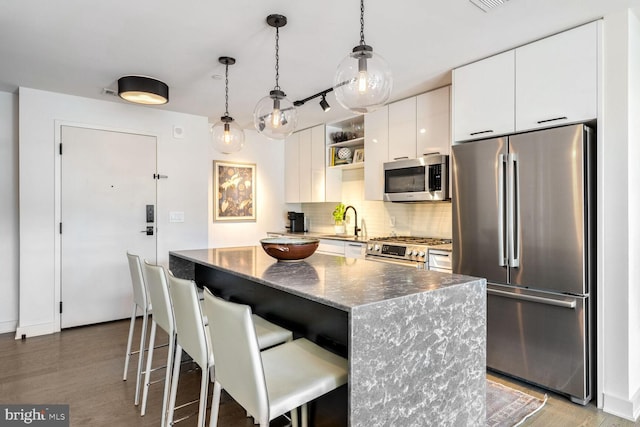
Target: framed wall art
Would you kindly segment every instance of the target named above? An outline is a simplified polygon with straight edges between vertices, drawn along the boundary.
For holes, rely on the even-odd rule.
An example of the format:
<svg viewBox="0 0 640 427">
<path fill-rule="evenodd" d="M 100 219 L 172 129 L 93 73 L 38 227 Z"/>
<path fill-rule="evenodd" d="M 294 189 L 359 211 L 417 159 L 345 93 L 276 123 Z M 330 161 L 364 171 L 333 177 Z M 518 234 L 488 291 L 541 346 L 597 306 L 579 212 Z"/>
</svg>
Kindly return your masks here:
<svg viewBox="0 0 640 427">
<path fill-rule="evenodd" d="M 256 222 L 256 206 L 255 202 L 256 190 L 256 165 L 252 164 L 218 161 L 214 161 L 213 165 L 214 221 L 227 222 Z"/>
</svg>

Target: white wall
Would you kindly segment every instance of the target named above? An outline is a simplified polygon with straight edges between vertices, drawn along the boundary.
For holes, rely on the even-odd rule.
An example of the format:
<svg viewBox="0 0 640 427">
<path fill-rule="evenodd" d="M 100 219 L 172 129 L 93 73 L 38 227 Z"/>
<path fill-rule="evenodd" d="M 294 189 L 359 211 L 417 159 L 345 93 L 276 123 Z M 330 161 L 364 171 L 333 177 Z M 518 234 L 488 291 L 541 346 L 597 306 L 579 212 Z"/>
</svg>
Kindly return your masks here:
<svg viewBox="0 0 640 427">
<path fill-rule="evenodd" d="M 4 274 L 0 284 L 0 327 L 0 333 L 11 332 L 15 330 L 18 319 L 19 267 L 18 269 L 19 251 L 18 218 L 18 102 L 17 95 L 4 92 L 0 92 L 0 230 L 0 270 Z"/>
<path fill-rule="evenodd" d="M 640 280 L 638 264 L 640 249 L 638 245 L 640 197 L 637 190 L 640 159 L 640 135 L 637 115 L 640 105 L 639 85 L 640 81 L 640 30 L 637 16 L 629 10 L 605 16 L 603 37 L 604 54 L 602 119 L 599 124 L 599 174 L 598 178 L 599 196 L 599 270 L 598 303 L 600 312 L 599 349 L 603 396 L 603 410 L 631 420 L 640 416 Z"/>
<path fill-rule="evenodd" d="M 260 239 L 265 238 L 268 231 L 281 230 L 286 211 L 284 203 L 284 141 L 272 141 L 260 135 L 255 130 L 245 130 L 245 147 L 239 152 L 232 155 L 225 155 L 213 150 L 213 158 L 217 160 L 232 161 L 256 164 L 256 194 L 255 207 L 256 221 L 232 223 L 213 222 L 213 161 L 209 165 L 209 247 L 224 247 L 246 245 L 257 245 Z"/>
<path fill-rule="evenodd" d="M 59 267 L 56 262 L 59 257 L 59 238 L 57 233 L 56 190 L 57 158 L 56 123 L 71 123 L 110 129 L 135 131 L 156 136 L 158 143 L 158 172 L 169 177 L 158 182 L 158 262 L 167 263 L 169 250 L 207 246 L 208 180 L 210 172 L 209 128 L 207 118 L 116 102 L 89 99 L 20 87 L 19 94 L 20 170 L 20 317 L 16 337 L 50 333 L 59 329 L 59 318 L 56 309 L 59 298 Z M 168 212 L 177 210 L 185 213 L 185 223 L 168 223 Z M 184 139 L 173 139 L 173 125 L 184 129 Z"/>
</svg>

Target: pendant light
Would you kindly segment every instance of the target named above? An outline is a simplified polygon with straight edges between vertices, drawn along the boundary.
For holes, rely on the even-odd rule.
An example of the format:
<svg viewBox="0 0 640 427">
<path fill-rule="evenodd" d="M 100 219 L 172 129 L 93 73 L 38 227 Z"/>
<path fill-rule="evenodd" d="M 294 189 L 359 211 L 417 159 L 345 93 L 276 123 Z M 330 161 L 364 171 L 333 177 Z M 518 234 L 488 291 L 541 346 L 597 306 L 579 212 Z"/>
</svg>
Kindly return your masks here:
<svg viewBox="0 0 640 427">
<path fill-rule="evenodd" d="M 334 79 L 334 90 L 336 98 L 343 107 L 356 113 L 365 113 L 373 111 L 384 105 L 389 99 L 392 87 L 392 75 L 386 60 L 378 54 L 373 52 L 373 48 L 365 43 L 364 36 L 364 0 L 360 0 L 360 44 L 353 48 L 351 53 L 339 64 Z"/>
<path fill-rule="evenodd" d="M 228 74 L 229 66 L 236 63 L 235 58 L 223 56 L 218 59 L 220 63 L 225 64 L 225 113 L 220 119 L 212 128 L 212 138 L 215 148 L 222 153 L 227 154 L 240 151 L 244 146 L 245 137 L 242 128 L 235 122 L 233 118 L 229 116 L 228 109 Z"/>
<path fill-rule="evenodd" d="M 254 125 L 258 132 L 271 139 L 278 140 L 284 139 L 294 131 L 297 121 L 297 110 L 293 104 L 286 98 L 286 94 L 281 89 L 279 85 L 279 28 L 285 26 L 287 22 L 287 18 L 282 15 L 272 14 L 267 17 L 266 22 L 272 27 L 276 28 L 276 45 L 275 55 L 276 61 L 275 72 L 275 85 L 274 89 L 270 91 L 269 95 L 261 99 L 256 106 L 254 110 Z"/>
</svg>

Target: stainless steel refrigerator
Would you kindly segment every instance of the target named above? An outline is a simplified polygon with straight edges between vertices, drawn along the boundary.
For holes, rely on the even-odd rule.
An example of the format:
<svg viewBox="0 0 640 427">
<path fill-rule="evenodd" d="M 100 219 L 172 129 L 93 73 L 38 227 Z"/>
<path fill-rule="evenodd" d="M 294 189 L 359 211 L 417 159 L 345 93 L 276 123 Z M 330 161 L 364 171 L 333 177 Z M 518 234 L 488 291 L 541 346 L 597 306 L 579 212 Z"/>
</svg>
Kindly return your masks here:
<svg viewBox="0 0 640 427">
<path fill-rule="evenodd" d="M 453 218 L 453 272 L 487 278 L 487 367 L 568 395 L 575 403 L 586 404 L 592 397 L 592 347 L 594 336 L 592 322 L 594 279 L 595 232 L 593 228 L 594 202 L 593 129 L 581 124 L 453 145 L 453 191 L 452 196 Z"/>
</svg>

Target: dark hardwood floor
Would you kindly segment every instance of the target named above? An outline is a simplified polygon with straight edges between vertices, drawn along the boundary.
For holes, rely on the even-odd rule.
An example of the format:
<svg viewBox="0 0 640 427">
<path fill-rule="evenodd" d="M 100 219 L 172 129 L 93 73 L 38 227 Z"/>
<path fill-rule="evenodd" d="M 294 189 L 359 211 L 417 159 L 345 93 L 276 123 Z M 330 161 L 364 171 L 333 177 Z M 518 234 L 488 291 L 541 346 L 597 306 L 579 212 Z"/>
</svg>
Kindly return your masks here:
<svg viewBox="0 0 640 427">
<path fill-rule="evenodd" d="M 112 427 L 117 426 L 156 426 L 160 424 L 162 390 L 162 382 L 151 385 L 146 416 L 140 417 L 139 408 L 133 405 L 135 386 L 136 356 L 132 357 L 127 381 L 122 380 L 124 360 L 129 321 L 125 320 L 65 330 L 61 333 L 15 341 L 13 333 L 0 335 L 0 404 L 70 404 L 70 426 Z M 593 403 L 584 407 L 570 403 L 566 398 L 495 374 L 487 374 L 490 378 L 539 397 L 547 393 L 550 398 L 544 408 L 525 422 L 523 426 L 544 427 L 551 426 L 566 427 L 575 426 L 624 427 L 640 425 L 604 413 L 596 408 Z M 244 410 L 223 392 L 219 422 L 219 427 L 253 427 L 252 418 L 246 418 Z M 178 394 L 178 404 L 197 399 L 199 392 L 200 370 L 194 370 L 190 362 L 182 365 Z M 166 358 L 166 346 L 157 350 L 154 356 L 154 366 L 163 365 Z M 177 424 L 181 427 L 196 426 L 196 416 Z M 287 420 L 281 417 L 271 423 L 271 427 L 282 427 L 288 424 Z M 177 417 L 197 411 L 194 405 L 178 412 Z M 138 343 L 141 320 L 139 319 L 133 343 Z M 163 332 L 158 332 L 158 342 L 167 342 Z M 153 377 L 158 378 L 163 377 L 163 371 L 156 371 Z"/>
<path fill-rule="evenodd" d="M 129 321 L 125 320 L 96 325 L 69 329 L 57 334 L 29 338 L 25 340 L 15 340 L 13 333 L 0 335 L 0 404 L 70 404 L 70 426 L 112 427 L 117 426 L 160 426 L 163 381 L 150 386 L 146 416 L 140 417 L 139 407 L 134 406 L 135 380 L 137 356 L 132 356 L 127 381 L 122 380 Z M 223 392 L 218 425 L 222 427 L 254 427 L 252 419 L 245 416 L 245 411 Z M 200 370 L 194 370 L 191 362 L 182 365 L 177 398 L 178 404 L 197 399 L 199 394 Z M 165 365 L 167 346 L 156 350 L 154 357 L 154 366 Z M 197 405 L 192 405 L 177 412 L 176 418 L 197 411 Z M 183 427 L 196 426 L 198 417 L 194 416 L 176 425 Z M 282 417 L 273 421 L 270 425 L 278 427 L 287 425 L 287 420 Z M 134 339 L 134 348 L 139 342 L 139 332 L 142 324 L 139 318 Z M 164 370 L 155 371 L 152 379 L 163 378 Z M 166 334 L 159 331 L 157 341 L 166 342 Z"/>
</svg>

